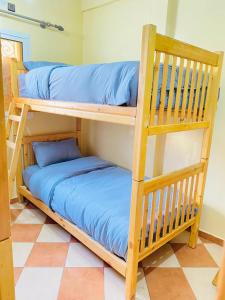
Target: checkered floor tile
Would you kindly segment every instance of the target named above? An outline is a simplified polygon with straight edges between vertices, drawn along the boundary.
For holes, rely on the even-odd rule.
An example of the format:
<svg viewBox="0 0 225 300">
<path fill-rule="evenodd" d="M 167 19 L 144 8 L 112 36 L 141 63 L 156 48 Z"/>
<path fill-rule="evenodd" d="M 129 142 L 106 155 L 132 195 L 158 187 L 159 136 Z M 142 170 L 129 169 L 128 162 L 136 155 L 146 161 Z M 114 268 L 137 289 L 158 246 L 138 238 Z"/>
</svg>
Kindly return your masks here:
<svg viewBox="0 0 225 300">
<path fill-rule="evenodd" d="M 12 231 L 16 293 L 16 300 L 95 300 L 124 300 L 124 279 L 95 255 L 46 216 L 39 210 L 30 204 L 13 203 L 11 209 Z M 222 247 L 200 238 L 196 249 L 191 249 L 186 246 L 189 234 L 185 232 L 157 251 L 143 262 L 138 275 L 137 300 L 168 300 L 172 299 L 181 300 L 215 300 L 216 290 L 211 282 L 218 269 L 219 264 L 222 257 Z"/>
</svg>

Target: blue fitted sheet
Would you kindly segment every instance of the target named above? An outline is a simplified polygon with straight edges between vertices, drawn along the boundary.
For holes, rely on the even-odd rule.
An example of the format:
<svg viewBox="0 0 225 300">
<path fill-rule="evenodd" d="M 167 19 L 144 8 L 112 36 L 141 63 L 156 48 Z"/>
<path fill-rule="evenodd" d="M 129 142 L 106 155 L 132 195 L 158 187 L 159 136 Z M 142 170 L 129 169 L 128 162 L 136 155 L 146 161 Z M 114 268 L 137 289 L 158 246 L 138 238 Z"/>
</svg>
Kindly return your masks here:
<svg viewBox="0 0 225 300">
<path fill-rule="evenodd" d="M 132 178 L 131 172 L 115 165 L 111 163 L 92 156 L 93 157 L 85 157 L 40 168 L 36 166 L 29 167 L 25 170 L 23 175 L 29 189 L 33 195 L 41 200 L 53 210 L 63 217 L 75 224 L 89 235 L 95 240 L 102 244 L 106 249 L 123 258 L 126 259 L 127 253 L 130 207 L 131 185 Z M 164 207 L 167 197 L 167 191 L 165 191 L 164 198 Z M 159 197 L 158 194 L 156 207 L 158 207 Z M 157 224 L 157 218 L 154 221 L 155 229 Z M 149 212 L 151 208 L 151 201 L 149 201 Z M 172 198 L 170 194 L 170 208 Z"/>
<path fill-rule="evenodd" d="M 139 61 L 129 61 L 127 62 L 122 62 L 103 64 L 98 64 L 75 66 L 56 65 L 37 68 L 30 71 L 26 74 L 19 75 L 20 95 L 22 97 L 52 100 L 58 100 L 72 102 L 94 103 L 99 104 L 136 106 L 137 102 L 138 85 Z M 163 64 L 160 64 L 158 87 L 157 108 L 159 107 L 163 73 Z M 169 64 L 166 92 L 165 107 L 167 106 L 170 84 L 171 72 L 172 68 Z M 178 83 L 178 74 L 179 68 L 177 68 L 175 76 L 174 95 L 174 103 L 175 101 L 176 90 Z M 183 75 L 182 87 L 183 89 L 186 71 L 184 68 Z M 189 87 L 191 82 L 191 77 L 190 75 Z M 182 91 L 180 100 L 182 102 Z"/>
</svg>

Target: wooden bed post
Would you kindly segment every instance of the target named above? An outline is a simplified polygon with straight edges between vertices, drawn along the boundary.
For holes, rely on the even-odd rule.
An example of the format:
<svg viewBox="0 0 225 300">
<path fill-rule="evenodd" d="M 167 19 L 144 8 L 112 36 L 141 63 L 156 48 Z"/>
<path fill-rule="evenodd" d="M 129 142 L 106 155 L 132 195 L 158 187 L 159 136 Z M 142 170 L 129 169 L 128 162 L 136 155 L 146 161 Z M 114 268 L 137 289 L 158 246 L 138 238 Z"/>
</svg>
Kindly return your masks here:
<svg viewBox="0 0 225 300">
<path fill-rule="evenodd" d="M 143 190 L 145 171 L 146 158 L 148 134 L 148 129 L 150 118 L 150 106 L 151 88 L 153 80 L 153 74 L 154 56 L 156 32 L 156 27 L 152 25 L 146 25 L 144 28 L 142 38 L 142 50 L 140 67 L 138 100 L 134 142 L 133 152 L 132 194 L 131 199 L 130 220 L 128 244 L 127 270 L 126 275 L 126 299 L 131 300 L 135 299 L 139 253 L 139 246 L 141 222 Z"/>
<path fill-rule="evenodd" d="M 223 52 L 219 52 L 218 66 L 214 67 L 213 68 L 211 96 L 210 106 L 208 110 L 208 115 L 207 117 L 210 123 L 210 126 L 204 130 L 204 134 L 203 138 L 201 156 L 201 161 L 205 163 L 205 168 L 200 178 L 198 194 L 198 212 L 195 223 L 191 226 L 191 233 L 189 241 L 189 246 L 195 249 L 197 241 L 200 222 L 201 214 L 202 213 L 203 199 L 205 187 L 207 173 L 209 156 L 211 147 L 213 131 L 214 126 L 217 107 L 218 95 L 219 95 L 220 81 L 222 69 L 223 58 L 224 54 Z"/>
<path fill-rule="evenodd" d="M 5 130 L 4 100 L 3 93 L 2 69 L 1 54 L 1 43 L 0 46 L 0 158 L 1 156 L 0 163 L 0 299 L 15 300 L 14 287 L 14 277 L 13 273 L 12 252 L 12 245 L 10 235 L 10 219 L 9 202 L 8 185 L 7 162 Z"/>
<path fill-rule="evenodd" d="M 156 135 L 155 147 L 154 160 L 153 173 L 153 177 L 159 176 L 162 175 L 163 171 L 164 160 L 166 141 L 166 135 L 158 135 L 157 137 Z"/>
</svg>

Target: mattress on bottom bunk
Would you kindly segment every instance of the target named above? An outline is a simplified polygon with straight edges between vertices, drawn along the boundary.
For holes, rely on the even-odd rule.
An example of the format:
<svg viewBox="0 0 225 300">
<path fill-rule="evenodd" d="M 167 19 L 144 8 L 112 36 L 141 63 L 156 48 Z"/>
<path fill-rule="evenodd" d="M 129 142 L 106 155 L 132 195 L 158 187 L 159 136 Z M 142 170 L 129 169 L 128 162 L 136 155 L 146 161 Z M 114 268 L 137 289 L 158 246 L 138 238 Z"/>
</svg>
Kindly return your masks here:
<svg viewBox="0 0 225 300">
<path fill-rule="evenodd" d="M 19 75 L 20 96 L 29 98 L 53 100 L 58 100 L 70 102 L 92 103 L 99 104 L 105 104 L 117 106 L 121 105 L 136 106 L 137 102 L 139 65 L 139 61 L 130 61 L 126 62 L 122 62 L 103 64 L 98 64 L 75 66 L 55 65 L 40 67 L 33 69 L 26 74 Z M 164 65 L 160 64 L 158 87 L 158 94 L 156 106 L 159 107 Z M 170 83 L 172 68 L 169 64 L 165 101 L 165 108 L 167 107 L 170 87 Z M 175 74 L 174 92 L 173 107 L 175 103 L 176 90 L 178 85 L 178 77 L 179 69 L 177 66 Z M 183 100 L 183 92 L 186 70 L 184 69 L 181 89 L 180 108 Z M 190 75 L 188 88 L 187 103 L 189 98 L 191 81 L 192 80 Z M 197 85 L 197 75 L 196 77 L 195 88 Z M 194 98 L 193 105 L 196 100 Z M 192 75 L 192 71 L 189 73 Z"/>
<path fill-rule="evenodd" d="M 53 210 L 63 217 L 75 224 L 95 240 L 101 244 L 108 250 L 117 255 L 125 259 L 127 255 L 130 209 L 131 187 L 132 179 L 131 172 L 106 161 L 104 161 L 96 157 L 85 157 L 69 161 L 55 164 L 42 168 L 35 166 L 28 167 L 24 172 L 24 178 L 27 186 L 33 195 L 41 200 Z M 164 198 L 164 208 L 167 196 L 165 193 Z M 151 208 L 151 201 L 149 201 L 149 212 Z M 156 207 L 158 207 L 159 198 L 158 196 Z M 170 197 L 170 206 L 171 208 L 172 197 Z M 157 220 L 154 220 L 156 229 Z"/>
</svg>

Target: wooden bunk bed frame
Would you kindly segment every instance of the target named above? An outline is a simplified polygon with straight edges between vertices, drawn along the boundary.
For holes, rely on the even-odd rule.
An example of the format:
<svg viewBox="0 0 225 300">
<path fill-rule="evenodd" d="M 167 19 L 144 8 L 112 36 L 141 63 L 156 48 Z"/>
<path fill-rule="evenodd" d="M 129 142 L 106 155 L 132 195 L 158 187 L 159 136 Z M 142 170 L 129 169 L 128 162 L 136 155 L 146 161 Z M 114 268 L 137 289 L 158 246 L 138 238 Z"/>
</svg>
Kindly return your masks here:
<svg viewBox="0 0 225 300">
<path fill-rule="evenodd" d="M 180 233 L 191 227 L 189 246 L 194 248 L 196 244 L 202 208 L 207 169 L 217 104 L 223 57 L 223 52 L 211 52 L 156 33 L 156 27 L 152 25 L 146 25 L 143 29 L 141 62 L 140 67 L 138 100 L 137 107 L 116 107 L 105 105 L 88 104 L 54 101 L 45 101 L 37 99 L 18 98 L 18 74 L 26 71 L 23 65 L 14 61 L 11 68 L 12 74 L 12 90 L 14 97 L 13 101 L 16 108 L 22 108 L 27 107 L 29 111 L 34 111 L 76 117 L 78 122 L 76 132 L 61 134 L 23 137 L 22 142 L 23 167 L 20 163 L 18 169 L 17 184 L 19 194 L 29 200 L 94 252 L 126 278 L 126 300 L 135 299 L 138 263 Z M 111 253 L 81 230 L 49 209 L 43 202 L 35 198 L 31 193 L 22 183 L 22 168 L 34 163 L 34 156 L 31 144 L 34 141 L 44 141 L 64 139 L 68 137 L 81 138 L 81 119 L 89 119 L 133 126 L 135 131 L 133 153 L 132 182 L 132 189 L 127 262 Z M 204 129 L 201 155 L 199 163 L 167 174 L 162 174 L 162 165 L 164 141 L 161 137 L 170 132 L 188 131 L 189 130 Z M 145 172 L 148 136 L 158 136 L 156 154 L 156 158 L 154 174 L 158 176 L 150 180 L 145 180 Z M 160 107 L 156 107 L 160 61 L 164 63 Z M 168 103 L 166 110 L 164 102 L 167 84 L 168 64 L 172 65 Z M 170 211 L 169 202 L 169 196 L 167 197 L 165 211 L 163 215 L 163 194 L 166 189 L 168 196 L 172 192 L 172 206 Z M 179 67 L 178 81 L 175 104 L 173 105 L 175 73 L 178 65 Z M 158 211 L 156 205 L 157 192 L 161 194 Z M 151 212 L 147 211 L 150 197 L 151 194 L 152 207 Z M 154 222 L 148 221 L 158 219 L 156 231 L 154 234 Z M 182 88 L 182 78 L 185 67 L 185 82 Z M 181 108 L 179 104 L 181 96 L 183 98 Z M 146 242 L 146 233 L 149 229 L 148 239 Z M 189 87 L 189 78 L 192 73 L 191 82 Z M 198 100 L 194 102 L 194 94 Z M 21 150 L 17 146 L 17 151 Z M 160 224 L 164 224 L 162 229 Z"/>
</svg>

